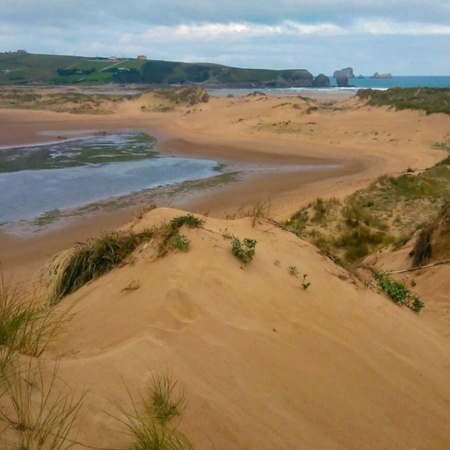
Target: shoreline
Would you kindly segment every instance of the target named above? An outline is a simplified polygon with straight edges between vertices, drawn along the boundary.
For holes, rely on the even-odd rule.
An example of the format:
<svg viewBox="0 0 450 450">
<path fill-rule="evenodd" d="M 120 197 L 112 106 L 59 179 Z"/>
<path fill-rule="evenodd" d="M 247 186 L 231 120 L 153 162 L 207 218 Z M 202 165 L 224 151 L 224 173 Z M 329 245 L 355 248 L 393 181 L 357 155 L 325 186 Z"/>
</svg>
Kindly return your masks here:
<svg viewBox="0 0 450 450">
<path fill-rule="evenodd" d="M 316 198 L 333 196 L 343 198 L 385 173 L 399 173 L 407 167 L 428 167 L 443 158 L 444 152 L 431 148 L 431 142 L 435 142 L 447 132 L 450 121 L 448 117 L 422 115 L 417 112 L 390 112 L 383 108 L 359 110 L 351 104 L 338 111 L 314 109 L 312 113 L 303 108 L 304 100 L 288 97 L 284 99 L 253 96 L 250 98 L 212 98 L 208 103 L 190 107 L 182 106 L 166 113 L 141 111 L 143 103 L 154 100 L 142 99 L 116 104 L 109 115 L 87 115 L 28 110 L 0 109 L 0 120 L 4 125 L 0 131 L 0 146 L 40 145 L 48 141 L 48 133 L 60 133 L 65 130 L 73 134 L 119 133 L 132 131 L 148 133 L 158 139 L 154 149 L 165 156 L 179 156 L 210 159 L 227 164 L 231 163 L 234 171 L 247 164 L 278 165 L 307 164 L 340 165 L 323 171 L 276 173 L 250 176 L 196 193 L 188 192 L 160 206 L 170 206 L 219 218 L 232 217 L 256 202 L 269 201 L 273 218 L 282 220 Z M 132 219 L 133 205 L 122 210 L 79 217 L 62 229 L 44 233 L 35 233 L 19 238 L 0 231 L 0 253 L 3 273 L 17 280 L 27 279 L 53 254 L 88 238 L 98 236 L 102 231 L 116 229 Z M 297 102 L 298 107 L 292 108 L 292 102 Z"/>
</svg>

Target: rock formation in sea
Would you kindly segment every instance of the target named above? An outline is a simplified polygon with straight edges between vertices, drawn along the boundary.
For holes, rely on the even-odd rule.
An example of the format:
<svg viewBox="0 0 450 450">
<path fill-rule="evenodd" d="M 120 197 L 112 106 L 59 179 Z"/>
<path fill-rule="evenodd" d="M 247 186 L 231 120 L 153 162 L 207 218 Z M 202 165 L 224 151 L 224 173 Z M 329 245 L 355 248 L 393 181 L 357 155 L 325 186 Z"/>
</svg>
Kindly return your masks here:
<svg viewBox="0 0 450 450">
<path fill-rule="evenodd" d="M 338 78 L 344 77 L 349 78 L 354 78 L 355 76 L 351 67 L 350 67 L 339 70 L 337 70 L 333 73 L 333 77 Z"/>
<path fill-rule="evenodd" d="M 370 78 L 379 79 L 388 79 L 393 78 L 391 74 L 392 73 L 381 73 L 375 72 L 373 76 Z"/>
<path fill-rule="evenodd" d="M 326 88 L 331 86 L 331 83 L 329 77 L 321 73 L 316 77 L 314 78 L 313 82 L 313 86 L 316 87 L 321 87 Z"/>
</svg>

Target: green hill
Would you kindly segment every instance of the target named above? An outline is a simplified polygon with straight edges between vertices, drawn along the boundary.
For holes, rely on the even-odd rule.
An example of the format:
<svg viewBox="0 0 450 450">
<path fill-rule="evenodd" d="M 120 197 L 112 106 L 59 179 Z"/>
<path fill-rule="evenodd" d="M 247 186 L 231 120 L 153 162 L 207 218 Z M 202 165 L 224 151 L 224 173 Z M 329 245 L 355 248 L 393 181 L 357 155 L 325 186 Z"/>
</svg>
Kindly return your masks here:
<svg viewBox="0 0 450 450">
<path fill-rule="evenodd" d="M 123 84 L 140 83 L 154 85 L 168 85 L 199 84 L 203 86 L 216 87 L 311 87 L 313 83 L 313 75 L 304 69 L 290 70 L 243 69 L 214 64 L 202 63 L 188 63 L 126 58 L 94 58 L 74 56 L 40 55 L 19 51 L 0 53 L 0 85 L 55 85 L 117 83 Z"/>
</svg>

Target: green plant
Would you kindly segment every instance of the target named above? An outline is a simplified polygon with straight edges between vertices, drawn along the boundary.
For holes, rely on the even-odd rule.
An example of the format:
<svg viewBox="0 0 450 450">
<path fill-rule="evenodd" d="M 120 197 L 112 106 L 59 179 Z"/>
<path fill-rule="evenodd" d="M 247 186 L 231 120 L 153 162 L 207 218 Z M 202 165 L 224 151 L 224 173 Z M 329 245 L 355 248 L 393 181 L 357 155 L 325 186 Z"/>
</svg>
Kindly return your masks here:
<svg viewBox="0 0 450 450">
<path fill-rule="evenodd" d="M 175 248 L 181 251 L 188 251 L 190 246 L 190 240 L 184 235 L 177 235 L 175 238 L 174 244 Z"/>
<path fill-rule="evenodd" d="M 302 286 L 304 290 L 307 290 L 311 284 L 310 282 L 306 282 L 306 277 L 309 275 L 305 274 L 303 276 L 302 282 Z"/>
<path fill-rule="evenodd" d="M 296 267 L 294 266 L 289 266 L 288 269 L 290 275 L 293 276 L 297 277 L 298 273 L 298 271 Z"/>
<path fill-rule="evenodd" d="M 70 312 L 62 313 L 40 301 L 35 293 L 27 293 L 19 288 L 6 283 L 2 275 L 0 275 L 0 373 L 4 371 L 9 362 L 14 358 L 17 353 L 34 357 L 41 356 L 48 344 L 57 334 L 61 327 L 70 317 Z"/>
<path fill-rule="evenodd" d="M 172 219 L 170 223 L 172 229 L 178 229 L 182 227 L 184 225 L 188 226 L 190 228 L 199 228 L 203 226 L 204 224 L 204 220 L 196 217 L 191 214 L 189 214 L 182 216 L 178 216 Z"/>
<path fill-rule="evenodd" d="M 18 448 L 22 449 L 51 450 L 63 450 L 73 446 L 73 441 L 68 438 L 72 430 L 82 404 L 84 394 L 77 398 L 67 388 L 61 385 L 58 375 L 59 362 L 55 363 L 51 376 L 47 376 L 46 372 L 39 362 L 30 358 L 25 364 L 21 364 L 18 357 L 9 366 L 3 381 L 5 389 L 4 395 L 9 401 L 11 408 L 1 410 L 0 415 L 8 422 Z"/>
<path fill-rule="evenodd" d="M 84 244 L 79 244 L 73 249 L 62 252 L 54 257 L 41 272 L 41 282 L 49 291 L 49 301 L 50 305 L 56 304 L 65 296 L 77 290 L 91 280 L 101 276 L 123 263 L 142 242 L 149 240 L 157 235 L 159 229 L 145 229 L 140 233 L 130 233 L 109 232 L 96 239 L 90 239 Z"/>
<path fill-rule="evenodd" d="M 418 297 L 413 295 L 409 289 L 405 286 L 403 282 L 391 280 L 387 274 L 383 272 L 378 272 L 374 274 L 379 286 L 388 296 L 391 300 L 400 305 L 405 305 L 414 311 L 418 312 L 424 307 L 424 303 L 420 301 Z"/>
<path fill-rule="evenodd" d="M 151 386 L 147 395 L 141 395 L 141 400 L 143 404 L 143 410 L 139 410 L 138 406 L 129 391 L 132 408 L 132 412 L 128 411 L 120 405 L 116 406 L 125 418 L 119 420 L 123 423 L 134 440 L 131 449 L 138 450 L 194 450 L 194 446 L 186 436 L 177 429 L 177 425 L 172 425 L 173 419 L 177 417 L 181 419 L 185 408 L 185 394 L 183 389 L 177 391 L 177 382 L 173 382 L 170 373 L 157 373 L 152 376 Z"/>
<path fill-rule="evenodd" d="M 255 254 L 255 248 L 257 241 L 253 239 L 245 238 L 243 239 L 243 243 L 241 243 L 240 239 L 236 237 L 233 237 L 232 244 L 232 253 L 239 259 L 240 259 L 243 264 L 247 264 L 251 262 Z"/>
</svg>

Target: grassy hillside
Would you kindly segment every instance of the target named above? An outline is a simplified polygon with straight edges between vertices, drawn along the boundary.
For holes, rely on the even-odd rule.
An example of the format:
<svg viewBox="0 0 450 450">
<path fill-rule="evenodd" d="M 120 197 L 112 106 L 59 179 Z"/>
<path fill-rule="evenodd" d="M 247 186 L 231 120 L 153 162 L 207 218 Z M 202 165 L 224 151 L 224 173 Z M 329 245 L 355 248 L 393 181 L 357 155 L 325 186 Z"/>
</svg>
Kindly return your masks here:
<svg viewBox="0 0 450 450">
<path fill-rule="evenodd" d="M 67 85 L 78 83 L 89 84 L 114 82 L 123 84 L 134 83 L 142 83 L 160 85 L 195 83 L 214 86 L 223 85 L 237 87 L 277 87 L 296 86 L 311 87 L 313 82 L 313 76 L 306 70 L 274 70 L 242 69 L 206 63 L 187 63 L 151 60 L 147 61 L 130 58 L 111 59 L 105 58 L 93 58 L 73 56 L 38 55 L 21 52 L 0 53 L 0 85 L 60 84 Z"/>
<path fill-rule="evenodd" d="M 391 106 L 398 110 L 411 109 L 424 110 L 427 114 L 438 113 L 450 114 L 450 88 L 392 88 L 385 91 L 379 91 L 368 89 L 359 90 L 357 94 L 361 99 L 368 99 L 368 104 L 375 106 Z"/>
</svg>

